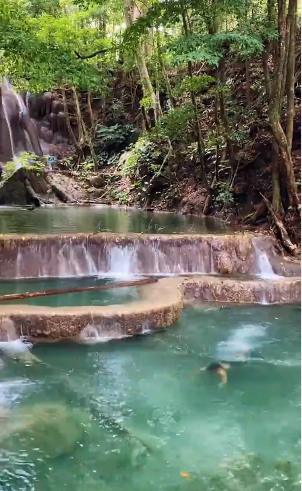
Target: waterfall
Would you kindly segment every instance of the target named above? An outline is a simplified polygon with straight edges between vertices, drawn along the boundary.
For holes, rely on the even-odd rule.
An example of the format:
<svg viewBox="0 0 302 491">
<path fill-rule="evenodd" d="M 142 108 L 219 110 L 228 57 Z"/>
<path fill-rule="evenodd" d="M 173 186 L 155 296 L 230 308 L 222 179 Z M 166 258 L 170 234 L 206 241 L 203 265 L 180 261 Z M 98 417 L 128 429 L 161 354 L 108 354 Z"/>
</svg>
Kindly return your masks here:
<svg viewBox="0 0 302 491">
<path fill-rule="evenodd" d="M 278 275 L 276 275 L 269 260 L 267 253 L 263 250 L 259 250 L 259 248 L 256 248 L 256 263 L 258 271 L 257 274 L 263 279 L 274 279 L 278 278 Z"/>
<path fill-rule="evenodd" d="M 127 247 L 113 246 L 110 250 L 110 261 L 109 259 L 110 264 L 108 272 L 110 276 L 115 277 L 129 278 L 135 274 L 137 270 L 136 266 L 136 260 L 132 261 L 134 258 L 134 251 L 132 251 Z M 133 267 L 131 266 L 133 261 Z"/>
<path fill-rule="evenodd" d="M 42 151 L 40 145 L 38 136 L 34 125 L 29 116 L 27 107 L 21 95 L 15 93 L 12 87 L 6 78 L 0 80 L 1 87 L 1 94 L 0 105 L 3 109 L 3 121 L 0 120 L 0 131 L 3 141 L 3 148 L 1 148 L 0 161 L 4 162 L 13 161 L 15 165 L 15 170 L 21 169 L 22 165 L 20 158 L 21 152 L 26 152 L 30 147 L 34 154 L 42 155 Z"/>
<path fill-rule="evenodd" d="M 258 275 L 264 279 L 276 279 L 280 278 L 274 271 L 282 273 L 284 265 L 274 260 L 274 270 L 265 248 L 272 247 L 269 242 L 263 243 L 263 239 L 255 241 L 254 237 L 246 238 L 227 236 L 175 237 L 167 235 L 141 237 L 139 233 L 118 238 L 116 234 L 85 234 L 73 236 L 33 236 L 26 239 L 19 237 L 0 238 L 0 278 L 18 278 L 103 276 L 120 278 L 135 275 L 175 276 L 179 275 L 226 274 L 230 275 L 245 274 Z"/>
<path fill-rule="evenodd" d="M 5 97 L 2 97 L 2 103 L 3 111 L 4 115 L 8 130 L 10 142 L 11 151 L 14 159 L 15 153 L 14 144 L 12 131 L 9 118 L 8 119 L 8 114 L 6 104 Z"/>
<path fill-rule="evenodd" d="M 32 346 L 32 344 L 26 341 L 22 336 L 18 337 L 15 325 L 13 321 L 9 317 L 0 318 L 0 353 L 1 353 L 11 358 L 19 359 L 23 358 L 25 362 L 33 358 L 29 351 Z"/>
<path fill-rule="evenodd" d="M 78 338 L 77 337 L 77 342 L 84 344 L 91 344 L 104 343 L 113 340 L 122 339 L 130 336 L 124 333 L 119 329 L 115 329 L 111 331 L 105 332 L 101 326 L 96 326 L 88 324 L 81 332 Z"/>
</svg>

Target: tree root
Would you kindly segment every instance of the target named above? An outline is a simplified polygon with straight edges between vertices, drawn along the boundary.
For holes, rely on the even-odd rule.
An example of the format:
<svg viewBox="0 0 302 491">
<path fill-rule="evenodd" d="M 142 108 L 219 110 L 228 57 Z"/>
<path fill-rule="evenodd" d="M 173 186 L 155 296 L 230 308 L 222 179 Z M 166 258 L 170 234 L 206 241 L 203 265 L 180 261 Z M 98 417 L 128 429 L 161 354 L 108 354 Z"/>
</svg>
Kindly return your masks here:
<svg viewBox="0 0 302 491">
<path fill-rule="evenodd" d="M 261 195 L 268 210 L 271 216 L 273 222 L 276 226 L 280 234 L 281 241 L 285 249 L 287 249 L 292 255 L 296 255 L 296 252 L 297 246 L 292 243 L 284 226 L 282 222 L 277 216 L 269 200 L 260 192 L 260 196 Z"/>
<path fill-rule="evenodd" d="M 267 207 L 265 202 L 263 200 L 258 206 L 255 212 L 248 215 L 243 219 L 243 223 L 248 223 L 252 225 L 256 223 L 262 216 L 265 212 Z"/>
</svg>

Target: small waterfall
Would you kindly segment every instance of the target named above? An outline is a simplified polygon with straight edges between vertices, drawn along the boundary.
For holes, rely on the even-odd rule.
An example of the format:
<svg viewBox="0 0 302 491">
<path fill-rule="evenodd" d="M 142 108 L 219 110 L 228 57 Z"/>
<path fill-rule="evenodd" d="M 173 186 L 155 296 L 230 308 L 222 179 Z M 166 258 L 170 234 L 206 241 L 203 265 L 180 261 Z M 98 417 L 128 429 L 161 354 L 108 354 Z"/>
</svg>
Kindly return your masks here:
<svg viewBox="0 0 302 491">
<path fill-rule="evenodd" d="M 91 255 L 86 247 L 82 243 L 82 249 L 84 258 L 85 258 L 87 270 L 88 270 L 88 275 L 91 276 L 96 276 L 98 273 L 97 268 Z"/>
<path fill-rule="evenodd" d="M 8 357 L 17 359 L 22 360 L 26 363 L 30 363 L 36 358 L 30 353 L 30 349 L 32 346 L 32 344 L 25 340 L 22 336 L 18 337 L 15 325 L 13 321 L 10 318 L 6 317 L 4 318 L 0 318 L 0 352 Z"/>
<path fill-rule="evenodd" d="M 268 279 L 269 279 L 276 276 L 271 265 L 268 257 L 265 251 L 259 251 L 257 254 L 257 264 L 261 278 Z"/>
<path fill-rule="evenodd" d="M 13 158 L 15 155 L 15 151 L 13 137 L 12 131 L 9 118 L 8 117 L 8 112 L 7 110 L 5 97 L 2 97 L 2 103 L 3 111 L 4 115 L 8 130 L 10 142 L 11 151 Z"/>
<path fill-rule="evenodd" d="M 10 319 L 10 318 L 6 317 L 0 319 L 0 342 L 10 342 L 18 339 L 18 338 L 14 322 Z"/>
<path fill-rule="evenodd" d="M 262 279 L 275 279 L 279 278 L 279 276 L 275 274 L 266 251 L 254 241 L 253 243 L 255 251 L 256 259 L 256 274 Z"/>
<path fill-rule="evenodd" d="M 137 262 L 134 256 L 134 251 L 129 248 L 129 246 L 123 247 L 114 245 L 113 247 L 110 247 L 109 269 L 108 274 L 112 277 L 117 277 L 128 278 L 132 276 L 137 272 Z M 103 274 L 100 270 L 98 274 Z"/>
<path fill-rule="evenodd" d="M 17 278 L 103 276 L 121 278 L 128 278 L 134 275 L 163 275 L 167 276 L 180 275 L 225 274 L 234 275 L 238 273 L 243 274 L 259 275 L 263 279 L 276 279 L 281 278 L 275 274 L 267 253 L 262 241 L 254 241 L 254 237 L 242 244 L 239 237 L 221 236 L 190 238 L 174 238 L 173 236 L 153 237 L 128 236 L 118 240 L 116 234 L 111 236 L 100 234 L 95 235 L 39 237 L 30 237 L 26 239 L 20 237 L 12 238 L 0 238 L 0 278 Z M 267 247 L 271 247 L 268 241 Z"/>
<path fill-rule="evenodd" d="M 4 78 L 0 80 L 1 90 L 0 109 L 2 105 L 4 118 L 0 124 L 0 133 L 3 140 L 3 145 L 0 154 L 0 160 L 4 163 L 9 161 L 13 161 L 15 165 L 15 170 L 21 169 L 22 165 L 20 158 L 20 153 L 30 151 L 38 155 L 42 155 L 42 151 L 37 133 L 34 125 L 28 115 L 28 109 L 21 95 L 15 93 L 8 80 Z"/>
<path fill-rule="evenodd" d="M 78 337 L 77 341 L 82 344 L 95 344 L 108 342 L 112 340 L 116 340 L 126 338 L 130 336 L 123 333 L 118 329 L 113 330 L 109 332 L 104 331 L 101 326 L 95 326 L 88 324 L 81 332 L 80 336 Z"/>
</svg>

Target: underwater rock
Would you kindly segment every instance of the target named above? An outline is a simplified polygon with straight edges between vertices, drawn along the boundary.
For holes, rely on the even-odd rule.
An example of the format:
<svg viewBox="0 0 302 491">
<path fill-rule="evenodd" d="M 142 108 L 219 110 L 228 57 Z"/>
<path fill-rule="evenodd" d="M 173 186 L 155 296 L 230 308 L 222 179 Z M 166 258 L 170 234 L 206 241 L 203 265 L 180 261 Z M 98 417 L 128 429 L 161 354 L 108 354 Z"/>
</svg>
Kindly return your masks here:
<svg viewBox="0 0 302 491">
<path fill-rule="evenodd" d="M 1 447 L 11 452 L 16 448 L 24 450 L 28 453 L 30 458 L 43 457 L 55 458 L 73 451 L 77 443 L 81 441 L 87 431 L 89 424 L 89 418 L 85 413 L 78 409 L 71 409 L 64 405 L 54 404 L 39 404 L 14 410 L 5 417 L 0 420 L 0 439 Z"/>
</svg>

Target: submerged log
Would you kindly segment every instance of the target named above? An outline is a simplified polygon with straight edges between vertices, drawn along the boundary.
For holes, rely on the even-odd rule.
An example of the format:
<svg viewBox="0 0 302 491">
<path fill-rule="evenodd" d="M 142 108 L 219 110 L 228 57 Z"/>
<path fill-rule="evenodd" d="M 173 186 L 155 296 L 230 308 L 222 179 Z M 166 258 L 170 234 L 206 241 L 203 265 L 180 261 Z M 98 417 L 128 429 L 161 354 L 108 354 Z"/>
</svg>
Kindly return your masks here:
<svg viewBox="0 0 302 491">
<path fill-rule="evenodd" d="M 40 297 L 62 294 L 75 293 L 87 291 L 96 291 L 109 290 L 117 288 L 129 287 L 134 286 L 139 286 L 154 283 L 159 280 L 156 278 L 145 278 L 145 279 L 128 282 L 121 282 L 116 284 L 110 285 L 95 286 L 66 289 L 50 290 L 33 292 L 29 292 L 17 294 L 8 294 L 0 296 L 0 301 L 9 301 Z"/>
</svg>

